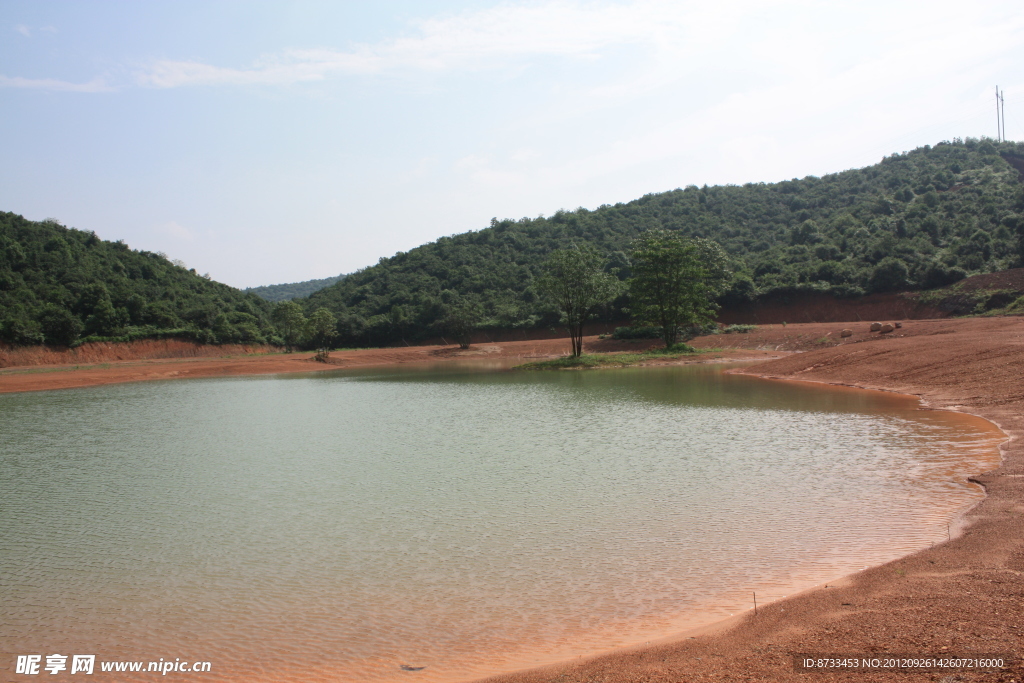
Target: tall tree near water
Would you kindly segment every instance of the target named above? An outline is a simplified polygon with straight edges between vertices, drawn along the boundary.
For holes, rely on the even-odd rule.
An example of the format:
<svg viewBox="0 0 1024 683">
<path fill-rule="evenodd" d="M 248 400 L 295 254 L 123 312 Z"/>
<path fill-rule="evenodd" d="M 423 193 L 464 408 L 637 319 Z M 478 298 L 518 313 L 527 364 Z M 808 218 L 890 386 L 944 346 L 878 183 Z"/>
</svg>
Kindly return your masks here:
<svg viewBox="0 0 1024 683">
<path fill-rule="evenodd" d="M 337 318 L 326 308 L 320 307 L 308 319 L 306 327 L 307 336 L 317 349 L 316 360 L 324 361 L 328 358 L 331 346 L 337 335 Z"/>
<path fill-rule="evenodd" d="M 577 357 L 582 354 L 583 327 L 589 317 L 598 307 L 611 301 L 619 293 L 620 285 L 616 278 L 602 270 L 602 259 L 592 247 L 587 246 L 553 251 L 545 265 L 545 272 L 538 280 L 539 287 L 555 300 L 562 312 L 562 319 L 570 334 L 573 356 Z"/>
<path fill-rule="evenodd" d="M 299 342 L 305 330 L 306 320 L 301 306 L 293 301 L 289 300 L 278 303 L 274 308 L 272 314 L 272 319 L 286 345 L 287 352 L 291 352 Z"/>
<path fill-rule="evenodd" d="M 660 326 L 666 347 L 671 348 L 678 342 L 681 329 L 691 325 L 702 325 L 712 321 L 717 306 L 712 299 L 729 276 L 725 256 L 716 243 L 706 240 L 686 240 L 666 230 L 652 229 L 635 239 L 631 255 L 633 277 L 629 281 L 630 304 L 634 315 L 638 322 Z"/>
<path fill-rule="evenodd" d="M 448 334 L 452 336 L 462 349 L 467 349 L 471 346 L 472 336 L 481 317 L 479 307 L 472 302 L 467 300 L 457 302 L 451 306 L 442 322 L 442 328 Z"/>
</svg>

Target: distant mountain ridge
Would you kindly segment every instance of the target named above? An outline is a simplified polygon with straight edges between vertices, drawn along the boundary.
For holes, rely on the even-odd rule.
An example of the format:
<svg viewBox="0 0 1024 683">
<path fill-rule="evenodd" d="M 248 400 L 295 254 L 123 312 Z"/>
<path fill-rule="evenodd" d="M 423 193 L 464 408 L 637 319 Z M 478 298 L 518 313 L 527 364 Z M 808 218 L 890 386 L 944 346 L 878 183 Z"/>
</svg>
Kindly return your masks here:
<svg viewBox="0 0 1024 683">
<path fill-rule="evenodd" d="M 341 274 L 337 276 L 300 282 L 270 285 L 247 288 L 241 291 L 254 294 L 270 302 L 277 302 L 306 297 L 315 292 L 330 286 L 341 280 L 345 275 Z"/>
</svg>

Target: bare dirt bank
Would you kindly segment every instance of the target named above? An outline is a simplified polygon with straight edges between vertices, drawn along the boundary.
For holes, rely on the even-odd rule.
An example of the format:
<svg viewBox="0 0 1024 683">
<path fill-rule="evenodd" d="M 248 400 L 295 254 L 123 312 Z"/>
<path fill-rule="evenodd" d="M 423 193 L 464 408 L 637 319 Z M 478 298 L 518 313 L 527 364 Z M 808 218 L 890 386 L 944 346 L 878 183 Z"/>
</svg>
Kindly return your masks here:
<svg viewBox="0 0 1024 683">
<path fill-rule="evenodd" d="M 979 415 L 999 425 L 1011 438 L 1003 447 L 1004 465 L 977 478 L 989 495 L 967 515 L 965 533 L 941 545 L 855 575 L 829 586 L 781 601 L 735 619 L 713 633 L 635 650 L 607 654 L 587 661 L 491 678 L 489 683 L 739 681 L 975 681 L 1024 682 L 1024 664 L 1003 672 L 793 672 L 794 653 L 904 654 L 913 656 L 982 653 L 1024 654 L 1024 324 L 1024 317 L 905 322 L 898 336 L 869 334 L 866 322 L 850 326 L 857 334 L 839 346 L 821 338 L 845 325 L 807 324 L 766 328 L 727 341 L 739 345 L 812 350 L 749 366 L 741 371 L 767 377 L 858 386 L 918 395 L 930 407 L 954 409 Z M 715 336 L 697 339 L 698 346 L 721 346 L 728 338 Z"/>
<path fill-rule="evenodd" d="M 74 365 L 129 360 L 211 357 L 222 357 L 228 355 L 248 355 L 277 352 L 276 348 L 263 345 L 234 345 L 214 346 L 176 339 L 155 340 L 148 339 L 122 343 L 100 342 L 87 343 L 72 349 L 41 346 L 15 347 L 0 343 L 0 368 L 60 365 Z"/>
</svg>

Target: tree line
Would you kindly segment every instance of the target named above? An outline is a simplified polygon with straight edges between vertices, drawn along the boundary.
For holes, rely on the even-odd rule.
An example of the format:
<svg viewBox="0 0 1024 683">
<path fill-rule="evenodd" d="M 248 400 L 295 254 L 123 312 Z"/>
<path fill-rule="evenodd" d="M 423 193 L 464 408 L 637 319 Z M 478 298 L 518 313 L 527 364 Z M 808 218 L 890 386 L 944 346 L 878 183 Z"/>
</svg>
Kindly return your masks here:
<svg viewBox="0 0 1024 683">
<path fill-rule="evenodd" d="M 702 238 L 719 244 L 727 256 L 730 276 L 715 298 L 721 306 L 738 306 L 760 299 L 819 291 L 838 297 L 854 297 L 873 292 L 927 289 L 948 285 L 968 275 L 997 271 L 1024 265 L 1024 193 L 1015 163 L 1024 169 L 1024 144 L 972 139 L 954 140 L 887 157 L 873 166 L 823 176 L 738 186 L 691 186 L 593 210 L 559 211 L 548 217 L 496 220 L 482 230 L 446 237 L 381 261 L 299 301 L 308 314 L 322 306 L 337 317 L 337 337 L 345 346 L 373 346 L 415 341 L 438 336 L 461 321 L 476 320 L 475 329 L 532 329 L 561 325 L 562 313 L 550 291 L 539 286 L 545 262 L 553 251 L 588 244 L 605 257 L 603 271 L 623 284 L 632 276 L 631 243 L 642 233 L 658 228 L 687 239 Z M 623 286 L 613 300 L 596 308 L 593 315 L 608 322 L 630 318 L 632 306 Z"/>
</svg>

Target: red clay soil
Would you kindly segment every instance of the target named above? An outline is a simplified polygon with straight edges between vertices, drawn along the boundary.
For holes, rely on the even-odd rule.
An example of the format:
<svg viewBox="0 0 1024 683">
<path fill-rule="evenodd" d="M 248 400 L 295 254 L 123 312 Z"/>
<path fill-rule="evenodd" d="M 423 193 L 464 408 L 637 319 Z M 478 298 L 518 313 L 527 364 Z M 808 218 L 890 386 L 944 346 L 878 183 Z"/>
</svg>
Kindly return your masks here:
<svg viewBox="0 0 1024 683">
<path fill-rule="evenodd" d="M 488 683 L 537 683 L 731 681 L 990 681 L 1024 683 L 1024 538 L 1024 334 L 1024 317 L 905 321 L 893 334 L 870 333 L 867 323 L 770 325 L 744 335 L 717 335 L 693 340 L 696 346 L 723 350 L 698 357 L 703 361 L 761 359 L 742 371 L 761 376 L 873 388 L 917 395 L 930 406 L 974 413 L 995 422 L 1009 435 L 1001 468 L 974 478 L 987 489 L 987 497 L 967 515 L 965 531 L 951 541 L 839 581 L 832 585 L 768 605 L 695 635 L 690 633 L 646 648 L 611 653 L 586 660 L 491 678 Z M 476 357 L 529 359 L 567 353 L 567 339 L 478 345 L 466 351 L 451 347 L 418 347 L 333 352 L 330 366 L 313 362 L 309 353 L 111 362 L 100 366 L 24 367 L 0 370 L 0 392 L 38 390 L 151 379 L 290 372 Z M 923 656 L 997 653 L 1018 657 L 1010 669 L 984 673 L 963 671 L 903 672 L 888 671 L 794 672 L 793 657 L 795 653 Z M 587 352 L 633 349 L 646 345 L 587 338 Z M 842 327 L 852 328 L 853 337 L 839 337 Z"/>
<path fill-rule="evenodd" d="M 958 289 L 964 291 L 989 290 L 1012 290 L 1016 292 L 1024 292 L 1024 268 L 1018 268 L 998 272 L 974 276 L 958 282 Z"/>
<path fill-rule="evenodd" d="M 75 365 L 126 360 L 161 359 L 207 357 L 221 357 L 231 355 L 247 355 L 278 352 L 278 348 L 262 345 L 233 345 L 215 346 L 199 344 L 195 342 L 173 339 L 161 340 L 141 340 L 124 343 L 96 342 L 83 344 L 73 349 L 40 346 L 14 347 L 0 343 L 0 368 L 46 365 Z"/>
<path fill-rule="evenodd" d="M 726 324 L 743 323 L 767 324 L 859 321 L 879 319 L 922 319 L 943 317 L 949 315 L 936 306 L 921 304 L 915 296 L 904 293 L 873 294 L 851 299 L 839 299 L 823 293 L 811 293 L 761 301 L 749 306 L 724 309 L 718 317 L 719 322 Z"/>
<path fill-rule="evenodd" d="M 724 324 L 741 323 L 767 324 L 823 322 L 866 321 L 882 319 L 906 320 L 950 317 L 958 307 L 922 296 L 926 292 L 903 292 L 899 293 L 881 293 L 847 299 L 839 299 L 823 293 L 811 293 L 769 298 L 752 304 L 721 310 L 718 320 Z M 1024 267 L 969 277 L 950 287 L 938 291 L 946 293 L 946 299 L 982 290 L 993 291 L 997 290 L 1024 293 Z M 972 312 L 976 302 L 971 302 L 962 313 Z M 1009 301 L 997 305 L 1005 306 Z"/>
</svg>

